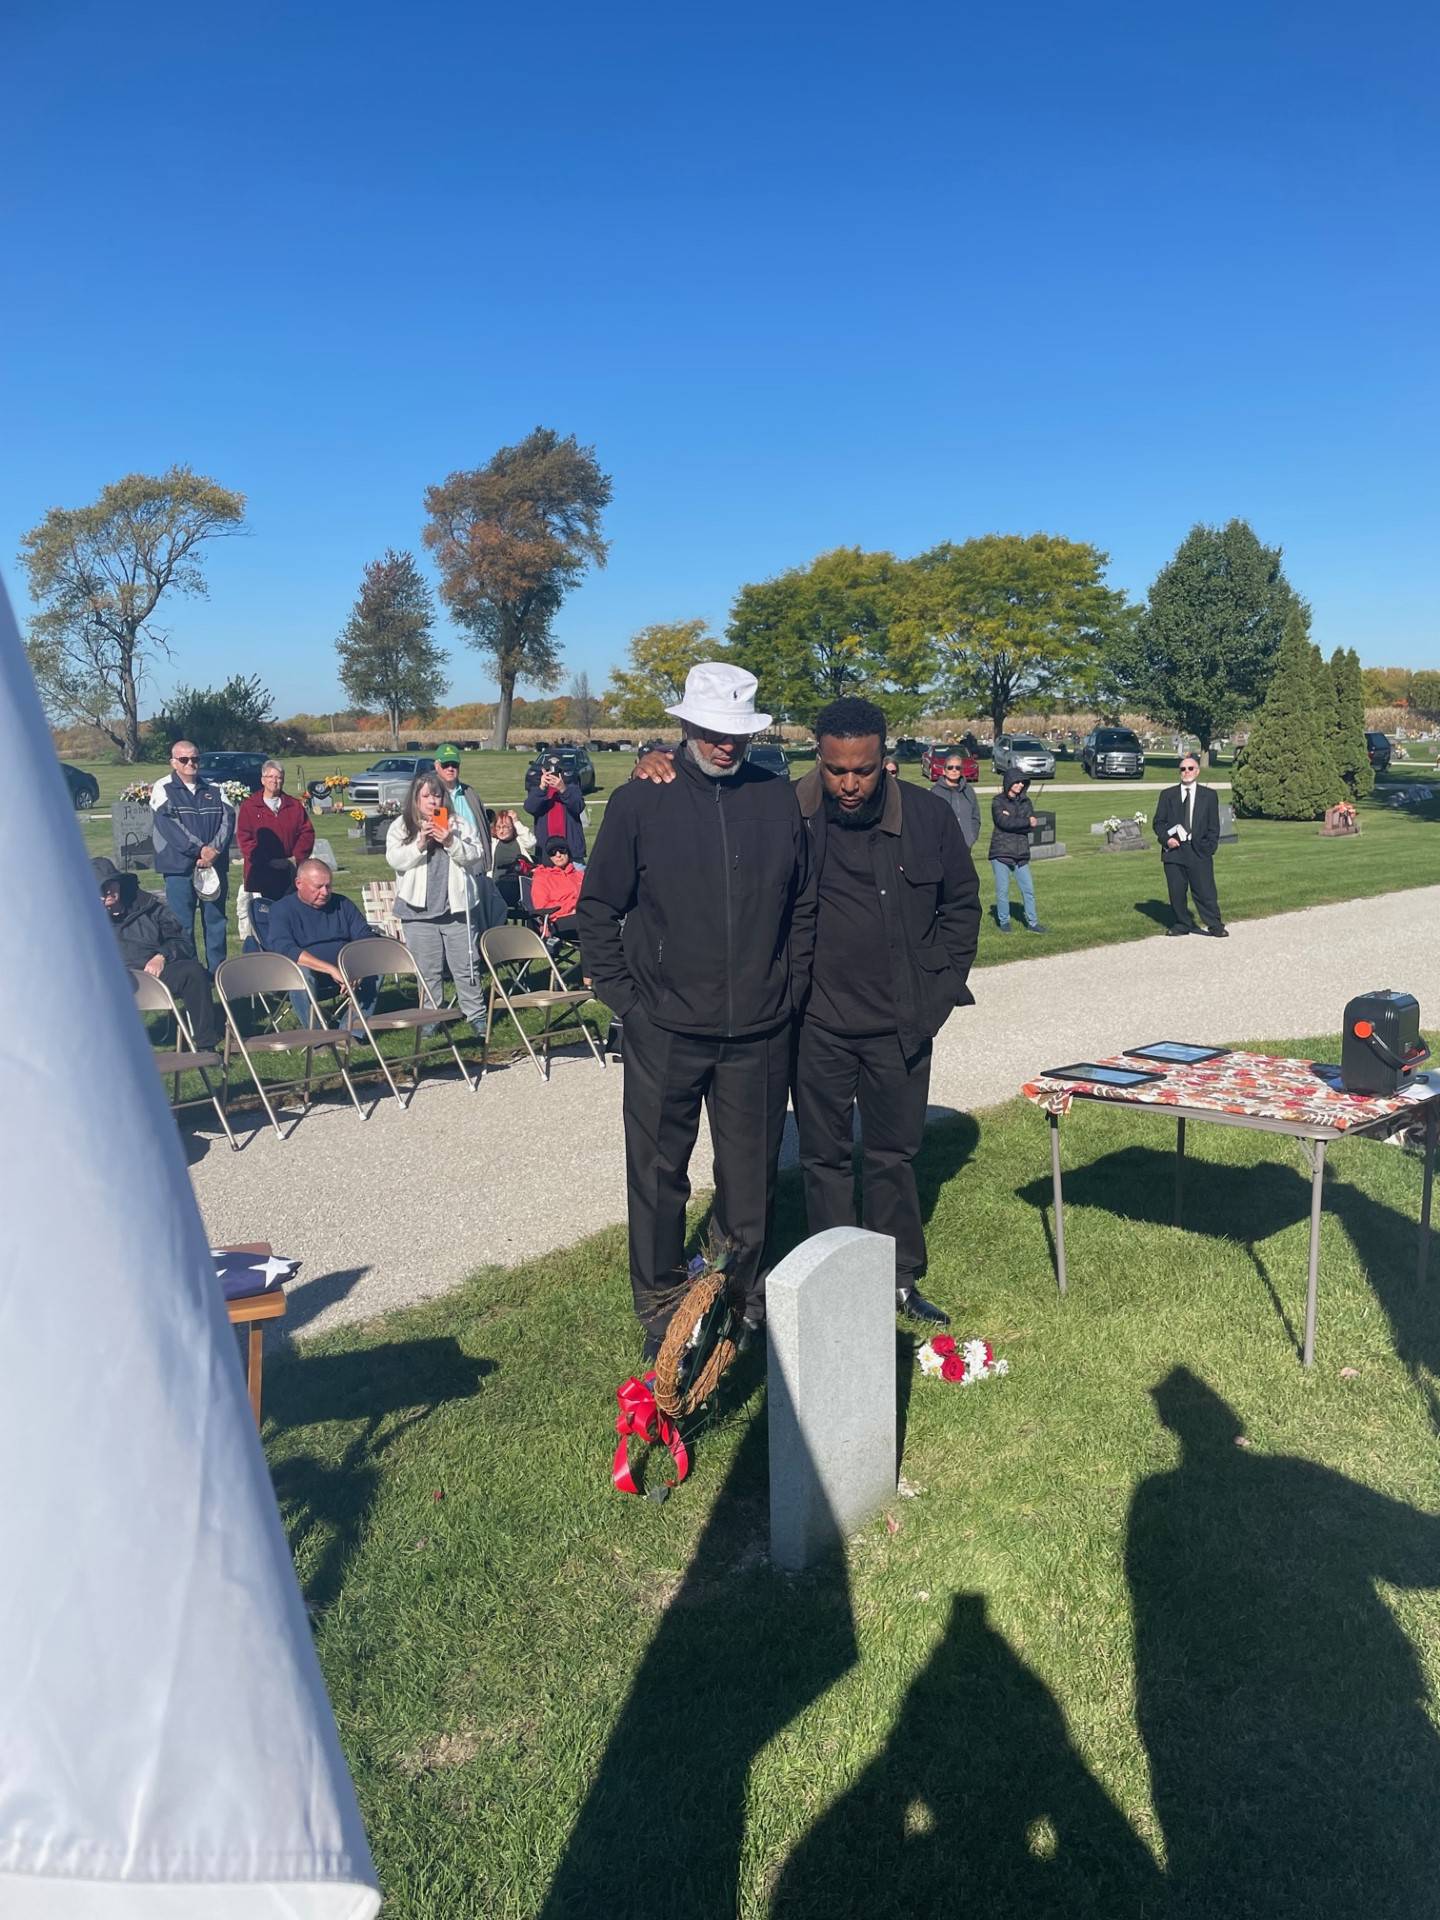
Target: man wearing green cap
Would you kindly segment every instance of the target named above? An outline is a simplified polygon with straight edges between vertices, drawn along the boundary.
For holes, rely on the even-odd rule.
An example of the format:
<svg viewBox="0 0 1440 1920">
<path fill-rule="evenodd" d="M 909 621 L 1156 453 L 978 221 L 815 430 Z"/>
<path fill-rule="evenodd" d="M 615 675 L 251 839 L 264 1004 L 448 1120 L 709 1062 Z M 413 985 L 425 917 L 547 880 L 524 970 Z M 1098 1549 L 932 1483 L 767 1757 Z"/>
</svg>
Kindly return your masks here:
<svg viewBox="0 0 1440 1920">
<path fill-rule="evenodd" d="M 459 750 L 448 742 L 436 751 L 435 762 L 437 775 L 446 793 L 446 803 L 450 810 L 468 821 L 480 841 L 485 853 L 484 872 L 489 875 L 493 868 L 493 846 L 485 808 L 475 790 L 462 781 L 460 774 L 461 758 Z"/>
</svg>

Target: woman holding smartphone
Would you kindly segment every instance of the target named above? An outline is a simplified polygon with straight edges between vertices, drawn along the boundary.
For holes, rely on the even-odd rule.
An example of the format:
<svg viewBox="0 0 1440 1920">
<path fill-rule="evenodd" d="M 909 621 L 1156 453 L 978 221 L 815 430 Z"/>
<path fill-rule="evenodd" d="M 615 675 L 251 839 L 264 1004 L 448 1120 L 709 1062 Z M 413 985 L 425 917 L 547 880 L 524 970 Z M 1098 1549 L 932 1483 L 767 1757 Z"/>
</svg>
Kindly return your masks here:
<svg viewBox="0 0 1440 1920">
<path fill-rule="evenodd" d="M 457 999 L 471 1026 L 483 1034 L 485 997 L 474 942 L 487 929 L 505 923 L 507 906 L 485 872 L 486 856 L 482 842 L 468 820 L 450 812 L 444 787 L 436 775 L 428 772 L 415 778 L 403 809 L 387 831 L 386 858 L 398 877 L 395 910 L 404 938 L 437 1005 L 442 999 L 446 970 L 455 983 Z"/>
</svg>

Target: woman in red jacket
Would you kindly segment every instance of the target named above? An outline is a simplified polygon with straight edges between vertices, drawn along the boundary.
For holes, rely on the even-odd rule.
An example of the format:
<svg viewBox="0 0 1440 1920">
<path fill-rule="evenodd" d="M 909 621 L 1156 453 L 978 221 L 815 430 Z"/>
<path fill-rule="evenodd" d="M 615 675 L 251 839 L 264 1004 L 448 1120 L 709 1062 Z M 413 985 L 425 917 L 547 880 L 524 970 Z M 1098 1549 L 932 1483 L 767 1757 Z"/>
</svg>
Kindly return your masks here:
<svg viewBox="0 0 1440 1920">
<path fill-rule="evenodd" d="M 242 854 L 245 889 L 253 896 L 250 907 L 252 924 L 263 945 L 269 904 L 293 891 L 295 869 L 313 850 L 315 835 L 310 816 L 300 801 L 284 793 L 285 771 L 279 761 L 267 760 L 261 770 L 261 791 L 250 795 L 237 809 L 236 840 Z"/>
</svg>

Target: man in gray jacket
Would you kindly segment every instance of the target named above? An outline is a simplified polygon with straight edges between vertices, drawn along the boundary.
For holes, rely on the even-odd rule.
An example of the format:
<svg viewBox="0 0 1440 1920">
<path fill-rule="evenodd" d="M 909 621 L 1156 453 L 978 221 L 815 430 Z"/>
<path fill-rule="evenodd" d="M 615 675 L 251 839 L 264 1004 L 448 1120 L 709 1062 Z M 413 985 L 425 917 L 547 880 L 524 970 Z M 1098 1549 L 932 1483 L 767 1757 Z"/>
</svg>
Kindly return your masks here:
<svg viewBox="0 0 1440 1920">
<path fill-rule="evenodd" d="M 977 796 L 965 775 L 962 756 L 956 751 L 947 756 L 940 781 L 936 782 L 932 790 L 954 813 L 967 848 L 973 848 L 980 832 L 981 818 Z"/>
</svg>

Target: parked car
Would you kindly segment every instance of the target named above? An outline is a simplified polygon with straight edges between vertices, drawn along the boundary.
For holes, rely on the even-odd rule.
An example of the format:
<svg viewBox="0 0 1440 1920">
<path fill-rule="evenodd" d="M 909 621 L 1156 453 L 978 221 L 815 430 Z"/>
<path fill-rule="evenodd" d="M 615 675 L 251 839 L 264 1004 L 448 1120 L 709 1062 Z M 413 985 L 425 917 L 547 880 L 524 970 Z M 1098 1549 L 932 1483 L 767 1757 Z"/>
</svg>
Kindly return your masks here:
<svg viewBox="0 0 1440 1920">
<path fill-rule="evenodd" d="M 1115 727 L 1099 727 L 1086 736 L 1081 747 L 1080 762 L 1082 770 L 1091 778 L 1116 777 L 1138 778 L 1143 775 L 1145 764 L 1144 749 L 1133 730 Z"/>
<path fill-rule="evenodd" d="M 786 754 L 780 746 L 772 744 L 752 744 L 747 755 L 750 764 L 775 775 L 788 779 L 790 775 Z"/>
<path fill-rule="evenodd" d="M 1044 780 L 1053 779 L 1056 767 L 1056 756 L 1044 743 L 1030 736 L 1011 735 L 1007 733 L 999 736 L 995 743 L 993 755 L 994 768 L 1002 783 L 1021 775 L 1027 778 Z"/>
<path fill-rule="evenodd" d="M 899 762 L 923 760 L 925 750 L 919 740 L 911 737 L 901 737 L 894 743 L 893 756 Z"/>
<path fill-rule="evenodd" d="M 85 811 L 95 806 L 99 799 L 99 785 L 94 776 L 67 763 L 61 763 L 61 768 L 68 785 L 73 806 L 77 811 Z"/>
<path fill-rule="evenodd" d="M 936 743 L 926 747 L 921 757 L 921 771 L 933 783 L 941 778 L 946 760 L 954 753 L 961 757 L 965 778 L 972 783 L 978 780 L 979 768 L 977 755 L 962 742 L 953 742 L 945 744 Z"/>
<path fill-rule="evenodd" d="M 417 774 L 434 771 L 434 756 L 403 754 L 386 756 L 378 760 L 368 769 L 353 777 L 345 797 L 348 805 L 362 808 L 377 807 L 387 804 L 402 806 Z"/>
<path fill-rule="evenodd" d="M 1378 773 L 1387 771 L 1392 761 L 1392 746 L 1384 732 L 1366 731 L 1366 739 L 1368 756 L 1371 767 Z"/>
<path fill-rule="evenodd" d="M 477 752 L 481 750 L 481 743 L 477 740 L 461 740 L 458 744 L 461 752 Z"/>
<path fill-rule="evenodd" d="M 418 741 L 406 741 L 404 744 L 406 751 L 413 752 L 419 752 L 422 748 L 422 743 Z"/>
<path fill-rule="evenodd" d="M 245 784 L 252 793 L 261 790 L 260 770 L 271 756 L 259 752 L 214 751 L 200 753 L 199 772 L 206 779 L 216 783 L 235 781 Z"/>
<path fill-rule="evenodd" d="M 567 779 L 572 777 L 578 780 L 582 793 L 590 793 L 596 791 L 597 781 L 591 756 L 585 747 L 564 746 L 538 752 L 527 767 L 527 785 L 532 774 L 538 775 L 542 760 L 557 762 Z"/>
</svg>

